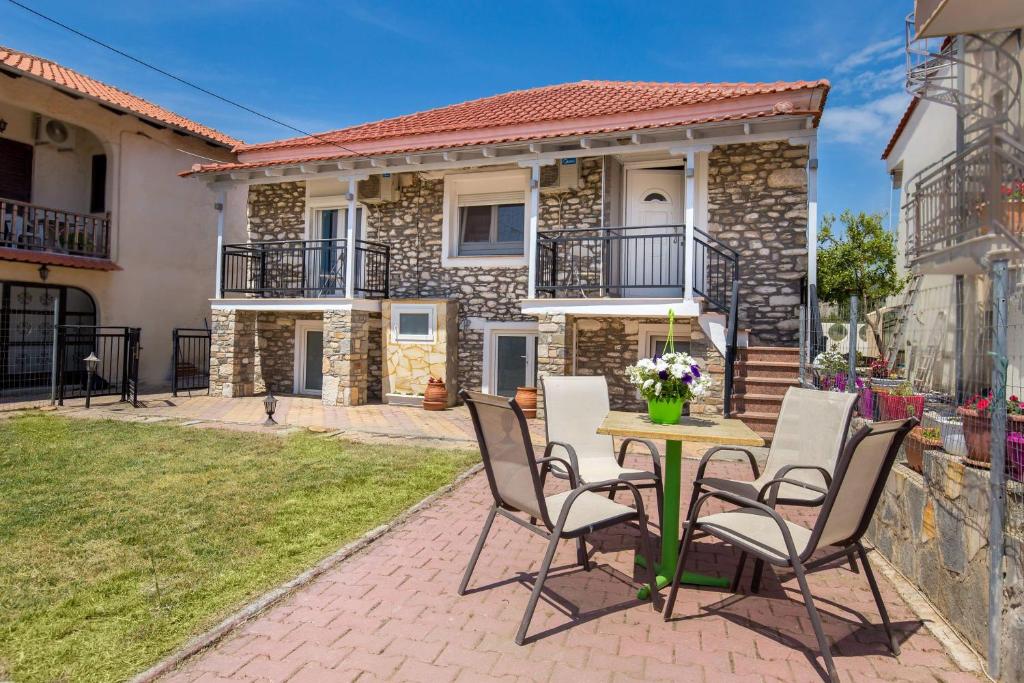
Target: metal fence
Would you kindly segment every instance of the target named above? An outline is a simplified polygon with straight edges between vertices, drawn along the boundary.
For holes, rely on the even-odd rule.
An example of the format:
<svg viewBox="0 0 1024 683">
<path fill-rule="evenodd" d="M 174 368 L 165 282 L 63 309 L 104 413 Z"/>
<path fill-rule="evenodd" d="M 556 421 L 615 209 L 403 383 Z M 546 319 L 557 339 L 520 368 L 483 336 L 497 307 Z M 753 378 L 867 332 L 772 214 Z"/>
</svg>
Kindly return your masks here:
<svg viewBox="0 0 1024 683">
<path fill-rule="evenodd" d="M 121 400 L 137 405 L 139 364 L 141 349 L 141 329 L 133 327 L 119 327 L 84 325 L 59 325 L 57 329 L 55 375 L 55 397 L 58 404 L 63 405 L 64 399 L 103 396 L 120 396 Z M 96 367 L 90 370 L 86 359 L 91 353 L 97 358 Z"/>
<path fill-rule="evenodd" d="M 204 328 L 175 328 L 172 332 L 173 366 L 172 375 L 172 395 L 177 396 L 179 391 L 188 391 L 205 390 L 209 388 L 211 331 Z"/>
</svg>

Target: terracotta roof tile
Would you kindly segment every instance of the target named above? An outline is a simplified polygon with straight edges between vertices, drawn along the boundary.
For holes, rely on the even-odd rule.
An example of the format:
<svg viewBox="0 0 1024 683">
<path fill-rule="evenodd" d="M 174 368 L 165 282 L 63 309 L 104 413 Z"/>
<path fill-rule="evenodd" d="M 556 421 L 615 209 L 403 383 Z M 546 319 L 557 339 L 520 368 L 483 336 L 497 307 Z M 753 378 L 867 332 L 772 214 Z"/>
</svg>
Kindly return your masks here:
<svg viewBox="0 0 1024 683">
<path fill-rule="evenodd" d="M 6 47 L 0 45 L 0 68 L 34 78 L 99 101 L 108 105 L 226 146 L 236 146 L 244 143 L 221 132 L 193 121 L 129 93 L 101 82 L 49 60 Z"/>
</svg>

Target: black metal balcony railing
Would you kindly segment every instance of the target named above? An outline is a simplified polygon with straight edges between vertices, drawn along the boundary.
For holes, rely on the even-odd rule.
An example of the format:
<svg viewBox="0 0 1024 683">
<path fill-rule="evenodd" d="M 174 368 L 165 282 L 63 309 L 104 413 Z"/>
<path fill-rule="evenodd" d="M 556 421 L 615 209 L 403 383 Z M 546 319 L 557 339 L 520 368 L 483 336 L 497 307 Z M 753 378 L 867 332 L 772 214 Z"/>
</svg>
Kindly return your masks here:
<svg viewBox="0 0 1024 683">
<path fill-rule="evenodd" d="M 0 197 L 0 247 L 30 250 L 109 259 L 110 215 L 97 216 L 44 207 Z"/>
<path fill-rule="evenodd" d="M 659 297 L 681 297 L 685 292 L 686 241 L 685 226 L 678 225 L 568 228 L 545 231 L 538 235 L 537 271 L 537 292 L 558 298 L 610 297 L 615 298 Z M 714 308 L 728 309 L 732 282 L 738 277 L 738 255 L 732 249 L 700 230 L 695 230 L 694 251 L 694 291 L 705 298 Z"/>
<path fill-rule="evenodd" d="M 906 205 L 908 230 L 908 250 L 912 258 L 918 258 L 953 247 L 975 238 L 987 236 L 1002 237 L 1011 247 L 1024 250 L 1024 145 L 994 126 L 961 153 L 925 170 L 910 182 L 910 194 Z"/>
<path fill-rule="evenodd" d="M 224 245 L 222 264 L 222 293 L 263 297 L 294 297 L 311 298 L 344 296 L 346 289 L 346 269 L 347 247 L 345 239 L 323 239 L 254 242 Z M 387 298 L 389 289 L 390 246 L 357 239 L 355 250 L 355 280 L 354 293 L 358 296 Z"/>
</svg>

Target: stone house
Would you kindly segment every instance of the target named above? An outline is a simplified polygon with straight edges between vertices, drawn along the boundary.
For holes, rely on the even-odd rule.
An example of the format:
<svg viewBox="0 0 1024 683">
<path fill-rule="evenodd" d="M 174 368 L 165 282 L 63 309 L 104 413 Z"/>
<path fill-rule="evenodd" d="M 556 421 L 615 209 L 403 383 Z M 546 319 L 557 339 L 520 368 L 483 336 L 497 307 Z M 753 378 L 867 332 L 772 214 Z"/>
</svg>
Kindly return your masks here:
<svg viewBox="0 0 1024 683">
<path fill-rule="evenodd" d="M 331 404 L 357 404 L 369 400 L 403 400 L 422 391 L 430 374 L 448 378 L 450 393 L 463 386 L 507 394 L 548 374 L 605 374 L 615 407 L 636 406 L 639 398 L 624 380 L 624 366 L 655 352 L 666 339 L 669 310 L 674 311 L 676 347 L 688 348 L 722 379 L 732 283 L 739 283 L 739 344 L 796 348 L 802 283 L 815 276 L 816 130 L 829 87 L 828 82 L 688 84 L 586 81 L 509 93 L 317 135 L 238 147 L 236 163 L 197 165 L 185 173 L 224 193 L 241 185 L 248 186 L 246 241 L 221 247 L 213 308 L 212 393 L 236 397 L 262 391 L 315 393 Z M 701 410 L 722 411 L 722 381 Z"/>
</svg>

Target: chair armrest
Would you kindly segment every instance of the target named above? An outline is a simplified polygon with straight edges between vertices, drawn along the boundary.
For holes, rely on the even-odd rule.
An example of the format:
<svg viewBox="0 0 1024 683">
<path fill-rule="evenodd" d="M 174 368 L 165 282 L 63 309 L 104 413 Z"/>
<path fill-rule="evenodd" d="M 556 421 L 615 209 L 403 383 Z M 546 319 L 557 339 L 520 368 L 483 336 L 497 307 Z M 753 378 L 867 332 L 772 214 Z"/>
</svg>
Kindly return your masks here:
<svg viewBox="0 0 1024 683">
<path fill-rule="evenodd" d="M 830 487 L 832 482 L 832 474 L 826 469 L 820 466 L 812 465 L 789 464 L 782 467 L 775 473 L 775 477 L 786 477 L 791 471 L 800 470 L 813 470 L 818 472 L 823 476 L 826 487 Z"/>
<path fill-rule="evenodd" d="M 628 488 L 633 496 L 638 516 L 645 516 L 644 506 L 641 495 L 636 486 L 626 480 L 615 479 L 591 483 L 575 487 L 563 505 L 554 529 L 560 534 L 573 503 L 584 493 L 596 491 L 616 485 Z"/>
<path fill-rule="evenodd" d="M 551 466 L 556 463 L 562 465 L 565 469 L 565 474 L 568 478 L 572 488 L 578 487 L 580 482 L 580 478 L 574 451 L 569 445 L 569 459 L 550 455 L 551 451 L 555 445 L 561 445 L 551 441 L 546 448 L 544 456 L 545 457 L 535 460 L 535 464 L 541 465 L 541 476 L 543 481 L 546 471 L 550 470 L 560 473 Z"/>
<path fill-rule="evenodd" d="M 812 485 L 802 481 L 783 477 L 777 477 L 765 483 L 761 488 L 758 495 L 758 501 L 767 503 L 774 507 L 777 496 L 779 486 L 784 483 L 806 489 L 820 494 L 823 496 L 829 493 L 827 489 Z M 766 502 L 765 495 L 771 488 L 771 497 Z"/>
<path fill-rule="evenodd" d="M 723 500 L 736 506 L 740 509 L 754 510 L 765 513 L 778 525 L 791 557 L 799 557 L 794 544 L 791 533 L 786 523 L 776 510 L 763 502 L 757 501 L 726 491 L 713 490 L 703 494 L 696 502 L 689 524 L 699 526 L 699 512 L 705 503 L 712 498 Z M 724 538 L 727 542 L 735 544 L 734 542 Z"/>
<path fill-rule="evenodd" d="M 575 473 L 577 483 L 572 486 L 577 486 L 580 480 L 579 471 L 580 473 L 578 458 L 574 447 L 570 444 L 558 441 L 549 441 L 545 447 L 544 456 L 546 458 L 550 457 L 555 447 L 561 448 L 565 450 L 572 472 Z M 563 474 L 552 468 L 556 474 Z M 560 458 L 561 462 L 566 462 Z"/>
<path fill-rule="evenodd" d="M 745 454 L 751 467 L 754 479 L 760 476 L 760 472 L 757 463 L 756 459 L 752 452 L 744 448 L 732 446 L 717 446 L 708 450 L 700 460 L 696 477 L 697 480 L 703 479 L 706 467 L 711 458 L 717 454 L 723 452 L 740 452 Z"/>
<path fill-rule="evenodd" d="M 640 443 L 647 447 L 652 458 L 653 468 L 653 474 L 657 479 L 661 479 L 661 468 L 660 453 L 656 445 L 651 440 L 634 437 L 627 437 L 621 442 L 618 457 L 618 464 L 622 466 L 628 445 L 631 443 Z"/>
</svg>

